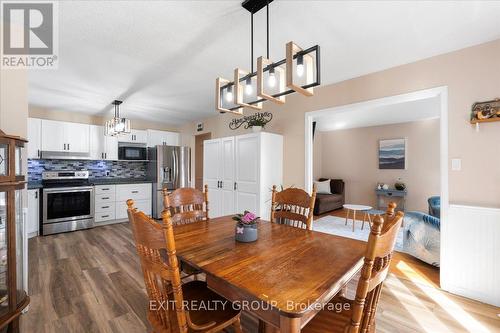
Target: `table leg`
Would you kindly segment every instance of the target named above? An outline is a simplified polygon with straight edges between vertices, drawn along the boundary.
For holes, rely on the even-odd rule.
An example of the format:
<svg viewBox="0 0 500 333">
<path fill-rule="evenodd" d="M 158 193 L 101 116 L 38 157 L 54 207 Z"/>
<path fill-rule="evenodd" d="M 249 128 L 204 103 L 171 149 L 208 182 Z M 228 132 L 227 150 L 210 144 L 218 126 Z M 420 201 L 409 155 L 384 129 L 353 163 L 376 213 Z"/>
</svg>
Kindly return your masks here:
<svg viewBox="0 0 500 333">
<path fill-rule="evenodd" d="M 348 222 L 349 213 L 350 211 L 348 208 L 347 210 L 345 224 L 346 226 Z"/>
<path fill-rule="evenodd" d="M 353 224 L 352 230 L 354 233 L 355 229 L 355 224 L 356 214 L 356 210 L 353 210 L 353 220 L 352 218 Z"/>
<path fill-rule="evenodd" d="M 363 216 L 363 218 L 361 230 L 365 229 L 364 228 L 365 221 L 367 217 L 368 214 L 365 212 Z"/>
<path fill-rule="evenodd" d="M 300 333 L 301 331 L 301 319 L 299 318 L 293 318 L 282 316 L 280 316 L 280 333 Z"/>
</svg>

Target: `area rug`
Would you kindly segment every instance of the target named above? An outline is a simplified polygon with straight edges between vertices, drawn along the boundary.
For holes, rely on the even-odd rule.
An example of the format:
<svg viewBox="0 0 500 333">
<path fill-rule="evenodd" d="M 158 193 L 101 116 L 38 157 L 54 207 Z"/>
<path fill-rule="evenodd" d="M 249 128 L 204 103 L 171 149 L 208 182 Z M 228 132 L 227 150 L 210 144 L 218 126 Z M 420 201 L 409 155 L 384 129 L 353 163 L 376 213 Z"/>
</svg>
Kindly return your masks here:
<svg viewBox="0 0 500 333">
<path fill-rule="evenodd" d="M 363 230 L 361 230 L 362 221 L 356 220 L 356 224 L 354 233 L 352 230 L 352 219 L 349 219 L 347 225 L 345 225 L 345 218 L 343 218 L 332 216 L 325 216 L 313 222 L 313 230 L 329 234 L 337 235 L 348 238 L 360 240 L 367 241 L 370 230 L 369 224 L 370 223 L 366 222 Z M 395 250 L 403 253 L 403 228 L 401 228 L 396 239 Z"/>
</svg>

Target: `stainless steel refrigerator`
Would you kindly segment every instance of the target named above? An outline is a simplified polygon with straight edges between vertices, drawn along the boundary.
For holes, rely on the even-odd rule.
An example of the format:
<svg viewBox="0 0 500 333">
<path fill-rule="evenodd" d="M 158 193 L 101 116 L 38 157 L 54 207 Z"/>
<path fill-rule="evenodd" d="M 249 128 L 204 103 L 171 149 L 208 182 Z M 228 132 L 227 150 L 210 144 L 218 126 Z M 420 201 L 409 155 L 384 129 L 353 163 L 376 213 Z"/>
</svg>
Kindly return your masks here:
<svg viewBox="0 0 500 333">
<path fill-rule="evenodd" d="M 148 155 L 150 161 L 148 164 L 148 175 L 153 181 L 153 218 L 161 218 L 161 214 L 163 210 L 163 201 L 162 190 L 166 188 L 167 190 L 172 191 L 179 188 L 190 186 L 190 180 L 191 174 L 190 170 L 191 164 L 190 147 L 160 145 L 149 148 Z"/>
</svg>

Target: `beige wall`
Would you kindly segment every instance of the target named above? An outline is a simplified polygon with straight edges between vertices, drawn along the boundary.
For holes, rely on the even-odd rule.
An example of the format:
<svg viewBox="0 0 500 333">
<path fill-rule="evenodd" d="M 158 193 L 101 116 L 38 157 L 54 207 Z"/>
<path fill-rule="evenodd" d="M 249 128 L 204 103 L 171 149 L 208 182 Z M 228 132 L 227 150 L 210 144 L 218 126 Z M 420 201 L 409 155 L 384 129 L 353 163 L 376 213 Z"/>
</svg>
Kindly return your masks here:
<svg viewBox="0 0 500 333">
<path fill-rule="evenodd" d="M 105 121 L 109 119 L 109 117 L 94 116 L 92 115 L 82 113 L 48 109 L 32 105 L 29 105 L 29 117 L 44 119 L 90 124 L 99 125 L 103 125 Z M 180 130 L 177 127 L 157 122 L 151 122 L 139 120 L 135 120 L 131 119 L 131 128 L 141 130 L 150 129 L 170 131 L 176 132 Z"/>
<path fill-rule="evenodd" d="M 407 210 L 427 211 L 427 197 L 440 194 L 440 175 L 439 142 L 440 128 L 439 119 L 433 119 L 406 123 L 323 132 L 319 134 L 321 145 L 319 149 L 321 153 L 321 159 L 317 162 L 321 163 L 322 177 L 343 179 L 346 185 L 346 202 L 376 206 L 376 199 L 374 191 L 377 183 L 385 183 L 392 187 L 399 176 L 406 183 L 408 190 L 406 205 Z M 378 140 L 393 138 L 407 138 L 407 168 L 403 170 L 379 170 L 378 165 Z"/>
<path fill-rule="evenodd" d="M 321 132 L 316 131 L 313 142 L 313 179 L 318 179 L 323 177 L 322 158 L 323 160 L 323 133 Z"/>
<path fill-rule="evenodd" d="M 287 103 L 280 106 L 268 102 L 264 104 L 265 111 L 273 112 L 274 118 L 268 127 L 269 132 L 284 134 L 284 185 L 304 186 L 305 178 L 304 153 L 304 113 L 373 99 L 441 86 L 448 86 L 449 128 L 449 158 L 462 158 L 462 170 L 449 172 L 449 184 L 450 198 L 451 202 L 500 207 L 500 169 L 496 166 L 500 165 L 500 147 L 499 142 L 500 122 L 482 125 L 478 134 L 469 123 L 470 106 L 475 102 L 500 97 L 500 39 L 491 42 L 401 66 L 315 89 L 315 97 L 304 97 L 298 94 L 287 96 Z M 214 138 L 237 134 L 245 131 L 231 131 L 227 127 L 232 115 L 217 115 L 205 120 L 205 132 L 212 132 Z M 182 127 L 184 143 L 194 145 L 192 137 L 195 133 L 195 122 Z M 247 115 L 254 112 L 245 111 Z"/>
<path fill-rule="evenodd" d="M 26 137 L 27 131 L 28 99 L 27 94 L 28 90 L 27 73 L 25 70 L 10 70 L 2 69 L 0 72 L 0 129 L 9 134 Z"/>
<path fill-rule="evenodd" d="M 20 136 L 26 138 L 27 134 L 28 100 L 28 86 L 27 71 L 19 69 L 17 70 L 10 70 L 0 69 L 0 129 L 8 134 Z M 27 155 L 25 154 L 23 158 L 23 173 L 27 174 Z M 27 207 L 27 193 L 25 189 L 23 192 L 23 207 Z"/>
</svg>

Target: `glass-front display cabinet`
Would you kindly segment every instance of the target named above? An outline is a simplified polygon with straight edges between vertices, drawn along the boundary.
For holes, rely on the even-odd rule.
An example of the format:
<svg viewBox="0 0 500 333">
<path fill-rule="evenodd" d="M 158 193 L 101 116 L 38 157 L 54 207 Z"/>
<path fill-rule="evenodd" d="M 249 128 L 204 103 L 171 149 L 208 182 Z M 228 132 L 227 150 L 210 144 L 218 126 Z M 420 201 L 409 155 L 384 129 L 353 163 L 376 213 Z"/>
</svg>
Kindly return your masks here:
<svg viewBox="0 0 500 333">
<path fill-rule="evenodd" d="M 22 163 L 25 139 L 15 136 L 7 135 L 0 129 L 0 332 L 19 332 L 19 317 L 22 311 L 29 303 L 29 299 L 23 285 L 23 263 L 25 255 L 23 245 L 24 240 L 23 205 L 23 190 L 26 184 Z"/>
</svg>

